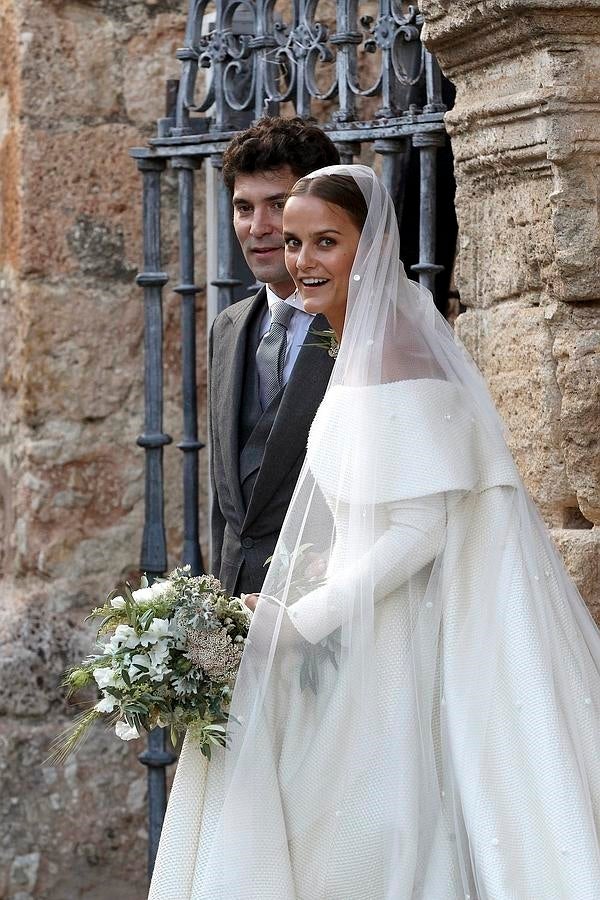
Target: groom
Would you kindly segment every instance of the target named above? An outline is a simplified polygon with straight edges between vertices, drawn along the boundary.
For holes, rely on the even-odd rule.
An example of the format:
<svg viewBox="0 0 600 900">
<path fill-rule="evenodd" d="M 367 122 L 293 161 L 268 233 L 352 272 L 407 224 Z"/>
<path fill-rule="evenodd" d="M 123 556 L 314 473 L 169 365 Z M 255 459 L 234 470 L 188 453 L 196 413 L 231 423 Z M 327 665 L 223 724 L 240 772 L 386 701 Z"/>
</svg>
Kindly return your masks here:
<svg viewBox="0 0 600 900">
<path fill-rule="evenodd" d="M 282 232 L 282 213 L 286 195 L 297 179 L 318 168 L 340 162 L 337 150 L 327 136 L 317 127 L 300 119 L 264 118 L 234 138 L 223 156 L 223 177 L 233 196 L 233 225 L 246 260 L 256 279 L 265 284 L 256 294 L 229 307 L 215 318 L 209 341 L 210 464 L 213 499 L 211 523 L 212 554 L 211 569 L 231 594 L 259 592 L 266 573 L 265 563 L 273 551 L 304 459 L 309 429 L 328 382 L 334 361 L 312 332 L 329 328 L 326 318 L 305 313 L 301 301 L 294 296 L 294 284 L 285 266 Z"/>
</svg>

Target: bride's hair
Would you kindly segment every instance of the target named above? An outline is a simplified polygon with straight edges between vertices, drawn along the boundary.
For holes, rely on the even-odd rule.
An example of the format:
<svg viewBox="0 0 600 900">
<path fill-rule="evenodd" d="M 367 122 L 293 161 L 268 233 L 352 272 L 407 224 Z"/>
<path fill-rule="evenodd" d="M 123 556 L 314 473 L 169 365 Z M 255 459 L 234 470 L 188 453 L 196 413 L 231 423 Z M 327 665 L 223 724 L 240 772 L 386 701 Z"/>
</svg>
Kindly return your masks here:
<svg viewBox="0 0 600 900">
<path fill-rule="evenodd" d="M 293 187 L 287 197 L 303 195 L 312 195 L 328 203 L 333 204 L 343 209 L 362 232 L 367 216 L 368 209 L 364 195 L 355 179 L 348 175 L 332 174 L 334 173 L 301 178 Z"/>
</svg>

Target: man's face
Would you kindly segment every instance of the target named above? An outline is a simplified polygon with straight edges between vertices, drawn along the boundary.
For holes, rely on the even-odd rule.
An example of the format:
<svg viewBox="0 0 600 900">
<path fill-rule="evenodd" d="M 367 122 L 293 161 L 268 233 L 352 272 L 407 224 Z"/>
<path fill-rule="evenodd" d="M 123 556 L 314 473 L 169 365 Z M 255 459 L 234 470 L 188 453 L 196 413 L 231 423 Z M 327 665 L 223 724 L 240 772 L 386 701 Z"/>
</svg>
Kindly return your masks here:
<svg viewBox="0 0 600 900">
<path fill-rule="evenodd" d="M 285 265 L 282 231 L 282 215 L 285 197 L 298 178 L 287 165 L 280 168 L 252 174 L 240 174 L 236 176 L 233 195 L 233 224 L 246 261 L 257 280 L 267 283 L 278 296 L 285 298 L 294 291 L 294 283 Z"/>
</svg>

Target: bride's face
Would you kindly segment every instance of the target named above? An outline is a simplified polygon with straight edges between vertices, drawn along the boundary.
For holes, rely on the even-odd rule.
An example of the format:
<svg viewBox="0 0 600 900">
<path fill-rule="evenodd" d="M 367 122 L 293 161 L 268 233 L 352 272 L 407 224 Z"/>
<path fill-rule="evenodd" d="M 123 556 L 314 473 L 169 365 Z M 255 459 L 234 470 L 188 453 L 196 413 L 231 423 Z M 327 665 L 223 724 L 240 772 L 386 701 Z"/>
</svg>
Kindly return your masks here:
<svg viewBox="0 0 600 900">
<path fill-rule="evenodd" d="M 297 195 L 289 198 L 284 206 L 283 225 L 286 265 L 297 287 L 307 313 L 323 313 L 339 336 L 344 321 L 350 273 L 360 238 L 360 232 L 355 222 L 343 208 L 312 195 Z"/>
</svg>

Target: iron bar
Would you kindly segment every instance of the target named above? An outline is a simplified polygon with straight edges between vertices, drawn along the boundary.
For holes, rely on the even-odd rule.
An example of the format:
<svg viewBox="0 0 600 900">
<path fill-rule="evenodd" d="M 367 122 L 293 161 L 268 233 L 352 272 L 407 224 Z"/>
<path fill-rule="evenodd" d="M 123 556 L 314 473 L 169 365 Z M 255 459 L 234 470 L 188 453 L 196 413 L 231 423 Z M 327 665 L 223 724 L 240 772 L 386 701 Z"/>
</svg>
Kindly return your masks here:
<svg viewBox="0 0 600 900">
<path fill-rule="evenodd" d="M 295 82 L 296 86 L 295 97 L 296 113 L 303 118 L 309 118 L 311 114 L 311 99 L 308 84 L 308 65 L 311 59 L 310 48 L 313 43 L 313 34 L 307 17 L 308 13 L 308 6 L 312 0 L 295 0 L 293 9 L 297 11 L 297 20 L 293 29 L 290 34 L 290 45 L 292 56 L 296 63 L 295 72 Z"/>
<path fill-rule="evenodd" d="M 193 576 L 202 573 L 204 569 L 199 540 L 199 494 L 198 453 L 205 445 L 198 440 L 197 380 L 196 359 L 196 298 L 199 288 L 195 282 L 194 237 L 194 177 L 200 161 L 187 157 L 174 157 L 170 164 L 178 172 L 179 202 L 179 248 L 180 282 L 173 290 L 181 296 L 182 395 L 183 415 L 183 439 L 176 445 L 183 453 L 183 487 L 184 527 L 182 560 L 184 564 L 190 564 Z"/>
<path fill-rule="evenodd" d="M 218 243 L 217 276 L 211 283 L 218 288 L 217 313 L 230 306 L 233 301 L 235 288 L 242 285 L 242 281 L 234 276 L 233 237 L 231 202 L 229 192 L 222 181 L 222 157 L 219 153 L 211 156 L 211 164 L 216 169 L 219 182 L 217 209 L 217 227 Z"/>
<path fill-rule="evenodd" d="M 148 795 L 148 876 L 151 880 L 158 849 L 167 802 L 166 777 L 166 767 L 176 762 L 176 755 L 167 749 L 167 728 L 155 728 L 148 734 L 147 749 L 138 756 L 138 760 L 147 767 Z"/>
<path fill-rule="evenodd" d="M 164 517 L 163 448 L 172 439 L 163 431 L 162 290 L 169 278 L 161 269 L 161 207 L 160 196 L 161 176 L 166 164 L 164 160 L 138 158 L 137 163 L 143 178 L 143 270 L 135 279 L 144 290 L 144 328 L 145 418 L 144 432 L 136 442 L 145 449 L 145 515 L 140 566 L 150 577 L 163 574 L 167 567 L 167 556 Z M 148 854 L 148 872 L 151 877 L 166 807 L 166 766 L 176 758 L 165 750 L 165 729 L 154 729 L 148 736 L 147 750 L 138 757 L 148 768 L 148 819 L 149 831 Z"/>
<path fill-rule="evenodd" d="M 446 111 L 446 107 L 443 101 L 442 94 L 442 74 L 438 63 L 434 56 L 424 47 L 425 75 L 427 102 L 424 108 L 425 112 L 442 113 Z"/>
<path fill-rule="evenodd" d="M 169 277 L 161 271 L 160 254 L 161 241 L 160 226 L 160 183 L 165 161 L 158 159 L 138 159 L 138 166 L 143 176 L 143 218 L 144 268 L 135 281 L 144 289 L 144 362 L 145 384 L 145 421 L 143 434 L 138 437 L 137 444 L 145 449 L 145 516 L 140 565 L 142 570 L 152 575 L 161 575 L 167 568 L 167 557 L 164 518 L 163 448 L 172 441 L 171 437 L 163 432 L 162 296 L 162 289 Z"/>
<path fill-rule="evenodd" d="M 219 132 L 228 130 L 230 110 L 226 101 L 224 89 L 224 81 L 226 61 L 229 57 L 227 42 L 228 36 L 226 32 L 225 12 L 226 2 L 217 2 L 215 27 L 208 40 L 210 62 L 212 69 L 212 81 L 214 93 L 214 121 L 215 127 Z M 208 68 L 209 60 L 205 59 L 202 64 Z"/>
<path fill-rule="evenodd" d="M 171 130 L 171 134 L 181 136 L 189 133 L 195 129 L 190 120 L 190 110 L 194 104 L 194 97 L 198 72 L 199 58 L 199 51 L 203 14 L 203 5 L 201 0 L 189 0 L 184 47 L 177 51 L 176 56 L 182 64 L 181 68 L 180 83 L 175 112 L 175 121 Z"/>
<path fill-rule="evenodd" d="M 408 156 L 409 148 L 407 139 L 384 139 L 374 142 L 373 149 L 382 156 L 382 179 L 388 191 L 395 202 L 397 215 L 399 221 L 402 215 L 403 193 L 401 186 Z"/>
<path fill-rule="evenodd" d="M 435 279 L 437 274 L 443 270 L 443 266 L 435 265 L 436 239 L 436 201 L 437 197 L 436 172 L 436 158 L 438 148 L 445 143 L 445 134 L 421 134 L 413 136 L 413 146 L 420 150 L 420 202 L 419 225 L 419 263 L 411 267 L 412 271 L 418 273 L 420 283 L 435 295 Z"/>
<path fill-rule="evenodd" d="M 258 119 L 263 114 L 265 101 L 268 96 L 268 76 L 267 69 L 270 63 L 269 56 L 269 51 L 275 47 L 277 42 L 272 33 L 272 5 L 266 0 L 256 0 L 256 22 L 254 36 L 251 43 L 251 47 L 254 51 L 256 59 L 256 71 L 254 83 L 254 116 Z"/>
<path fill-rule="evenodd" d="M 356 95 L 352 87 L 358 83 L 357 54 L 357 46 L 362 43 L 363 37 L 358 29 L 357 16 L 357 0 L 337 0 L 336 9 L 336 33 L 330 37 L 330 41 L 337 49 L 336 61 L 338 90 L 338 108 L 333 115 L 334 121 L 345 122 L 354 120 L 356 112 Z"/>
<path fill-rule="evenodd" d="M 349 165 L 353 164 L 354 156 L 360 154 L 360 144 L 356 144 L 346 141 L 336 141 L 336 146 L 340 155 L 340 162 L 343 164 Z"/>
<path fill-rule="evenodd" d="M 324 130 L 334 142 L 349 142 L 358 144 L 388 138 L 408 137 L 426 131 L 445 133 L 441 114 L 406 115 L 390 120 L 371 120 L 364 122 L 357 121 L 352 123 L 335 123 L 334 128 L 329 125 L 324 126 Z M 177 155 L 210 156 L 223 152 L 229 142 L 237 132 L 229 131 L 221 133 L 212 131 L 210 133 L 189 135 L 181 138 L 157 138 L 149 141 L 151 149 L 140 151 L 151 157 L 159 156 L 170 157 Z M 359 147 L 354 152 L 359 153 Z"/>
</svg>

